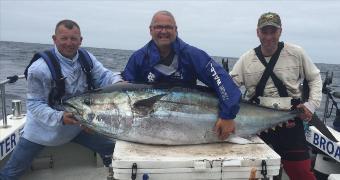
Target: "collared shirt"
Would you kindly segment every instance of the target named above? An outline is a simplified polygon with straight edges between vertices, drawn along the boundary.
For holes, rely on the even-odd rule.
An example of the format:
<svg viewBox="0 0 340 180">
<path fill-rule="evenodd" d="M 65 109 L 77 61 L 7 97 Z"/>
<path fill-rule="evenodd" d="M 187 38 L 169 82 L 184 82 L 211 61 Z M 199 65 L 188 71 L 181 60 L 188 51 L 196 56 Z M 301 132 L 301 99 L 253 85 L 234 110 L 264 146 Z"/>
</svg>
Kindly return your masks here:
<svg viewBox="0 0 340 180">
<path fill-rule="evenodd" d="M 27 121 L 24 128 L 23 137 L 30 141 L 47 146 L 53 146 L 63 144 L 73 139 L 81 130 L 79 125 L 63 125 L 62 121 L 63 113 L 65 112 L 56 110 L 48 106 L 48 96 L 54 84 L 50 71 L 44 60 L 40 58 L 29 67 L 28 73 L 27 112 Z M 55 46 L 54 50 L 60 65 L 63 76 L 66 77 L 65 82 L 65 97 L 72 96 L 83 92 L 87 90 L 86 75 L 82 70 L 81 65 L 78 59 L 78 52 L 73 59 L 69 59 L 61 55 Z M 103 67 L 103 66 L 90 52 L 89 54 L 93 64 L 92 75 L 95 87 L 101 87 L 121 81 L 122 81 L 121 77 L 119 73 L 114 73 Z"/>
<path fill-rule="evenodd" d="M 309 100 L 303 104 L 313 113 L 320 105 L 322 96 L 321 89 L 322 91 L 322 83 L 319 69 L 314 64 L 302 48 L 293 44 L 285 43 L 278 60 L 273 70 L 276 76 L 283 82 L 287 89 L 289 96 L 293 98 L 302 98 L 302 92 L 300 84 L 306 79 L 310 89 Z M 256 55 L 254 50 L 252 49 L 242 55 L 233 68 L 230 74 L 238 86 L 244 86 L 247 90 L 247 97 L 250 98 L 255 95 L 255 89 L 262 76 L 265 68 Z M 277 89 L 273 81 L 270 76 L 265 87 L 263 97 L 280 97 Z M 269 62 L 270 57 L 265 59 Z"/>
</svg>

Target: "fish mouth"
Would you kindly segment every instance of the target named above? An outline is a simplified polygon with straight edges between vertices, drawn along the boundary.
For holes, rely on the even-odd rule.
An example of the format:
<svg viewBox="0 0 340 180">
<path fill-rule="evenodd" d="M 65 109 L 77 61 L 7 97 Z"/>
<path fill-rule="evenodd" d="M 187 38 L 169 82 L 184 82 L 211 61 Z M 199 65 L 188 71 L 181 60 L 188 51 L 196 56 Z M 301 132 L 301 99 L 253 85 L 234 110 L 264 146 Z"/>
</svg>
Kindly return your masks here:
<svg viewBox="0 0 340 180">
<path fill-rule="evenodd" d="M 67 102 L 63 102 L 64 110 L 68 112 L 74 113 L 81 114 L 77 108 L 72 104 L 66 101 Z"/>
</svg>

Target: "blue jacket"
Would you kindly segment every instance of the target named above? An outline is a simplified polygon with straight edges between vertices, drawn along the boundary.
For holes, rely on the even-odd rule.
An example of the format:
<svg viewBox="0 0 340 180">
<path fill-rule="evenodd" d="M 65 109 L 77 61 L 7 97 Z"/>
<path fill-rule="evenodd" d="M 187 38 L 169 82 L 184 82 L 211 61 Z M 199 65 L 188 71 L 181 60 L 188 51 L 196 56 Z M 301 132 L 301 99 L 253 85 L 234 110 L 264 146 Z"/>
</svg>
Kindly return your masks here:
<svg viewBox="0 0 340 180">
<path fill-rule="evenodd" d="M 51 73 L 47 65 L 41 57 L 29 67 L 28 72 L 27 113 L 27 120 L 25 124 L 23 136 L 27 140 L 46 146 L 53 146 L 63 144 L 72 140 L 76 136 L 77 136 L 82 129 L 77 125 L 63 125 L 63 111 L 58 111 L 48 106 L 48 96 L 53 86 L 53 81 Z M 56 47 L 54 50 L 61 67 L 62 74 L 66 77 L 65 82 L 65 96 L 72 96 L 87 90 L 86 76 L 80 65 L 78 58 L 78 54 L 72 59 L 64 58 L 58 51 Z M 103 66 L 93 55 L 89 53 L 93 64 L 92 75 L 95 87 L 101 87 L 121 81 L 120 75 L 113 73 L 105 68 Z"/>
<path fill-rule="evenodd" d="M 157 46 L 152 40 L 143 47 L 132 54 L 122 74 L 125 81 L 141 83 L 155 83 L 159 82 L 168 83 L 172 82 L 195 85 L 198 79 L 199 80 L 208 86 L 214 89 L 219 99 L 219 117 L 225 119 L 234 119 L 239 110 L 239 104 L 241 93 L 237 86 L 234 83 L 232 79 L 227 72 L 206 53 L 198 48 L 191 46 L 187 44 L 177 37 L 174 43 L 172 43 L 172 47 L 178 58 L 178 66 L 177 71 L 170 75 L 165 75 L 153 67 L 158 64 L 160 60 L 160 55 Z"/>
</svg>

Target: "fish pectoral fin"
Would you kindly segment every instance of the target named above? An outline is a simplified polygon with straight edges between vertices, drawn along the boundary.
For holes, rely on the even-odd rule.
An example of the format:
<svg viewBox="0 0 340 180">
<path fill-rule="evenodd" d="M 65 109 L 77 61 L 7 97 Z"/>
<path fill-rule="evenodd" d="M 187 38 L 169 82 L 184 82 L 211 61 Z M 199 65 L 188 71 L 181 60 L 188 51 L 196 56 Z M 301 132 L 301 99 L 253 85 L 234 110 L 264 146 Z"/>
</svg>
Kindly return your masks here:
<svg viewBox="0 0 340 180">
<path fill-rule="evenodd" d="M 255 143 L 247 139 L 234 135 L 230 135 L 225 141 L 232 143 L 239 144 L 250 144 Z"/>
<path fill-rule="evenodd" d="M 168 95 L 166 94 L 162 94 L 154 96 L 153 96 L 149 98 L 137 101 L 133 104 L 133 110 L 139 114 L 141 114 L 146 115 L 151 113 L 152 111 L 153 113 L 153 107 L 156 102 L 160 100 L 163 96 Z"/>
</svg>

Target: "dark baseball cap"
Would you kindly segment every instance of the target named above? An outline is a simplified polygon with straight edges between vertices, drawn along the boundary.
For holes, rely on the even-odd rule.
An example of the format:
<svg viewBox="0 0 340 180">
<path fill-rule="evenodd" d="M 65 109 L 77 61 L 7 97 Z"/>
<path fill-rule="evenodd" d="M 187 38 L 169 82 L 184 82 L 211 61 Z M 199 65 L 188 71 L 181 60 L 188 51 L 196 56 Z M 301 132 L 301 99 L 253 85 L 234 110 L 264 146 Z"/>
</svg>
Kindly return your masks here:
<svg viewBox="0 0 340 180">
<path fill-rule="evenodd" d="M 279 15 L 275 13 L 271 12 L 267 12 L 267 13 L 262 14 L 259 19 L 258 22 L 257 28 L 258 26 L 258 28 L 262 28 L 266 26 L 273 26 L 277 28 L 281 28 L 281 20 Z"/>
</svg>

